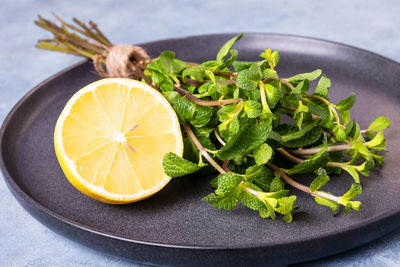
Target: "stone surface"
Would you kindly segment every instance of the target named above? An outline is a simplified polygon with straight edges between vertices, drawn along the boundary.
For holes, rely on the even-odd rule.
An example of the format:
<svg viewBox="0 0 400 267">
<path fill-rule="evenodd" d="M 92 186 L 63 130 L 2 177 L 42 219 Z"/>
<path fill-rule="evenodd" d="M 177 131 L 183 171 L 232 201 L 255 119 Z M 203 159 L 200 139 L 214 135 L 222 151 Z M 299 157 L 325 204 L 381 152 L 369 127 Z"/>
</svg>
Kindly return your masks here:
<svg viewBox="0 0 400 267">
<path fill-rule="evenodd" d="M 325 39 L 348 44 L 369 50 L 393 59 L 400 62 L 400 36 L 398 32 L 400 3 L 394 0 L 382 1 L 301 1 L 259 1 L 253 0 L 241 1 L 237 0 L 225 1 L 128 1 L 68 1 L 61 2 L 23 0 L 19 1 L 4 0 L 0 1 L 0 23 L 1 27 L 0 58 L 1 65 L 0 70 L 0 124 L 20 98 L 36 85 L 51 75 L 82 59 L 77 57 L 44 51 L 33 48 L 37 40 L 51 36 L 35 26 L 33 21 L 38 13 L 50 18 L 52 11 L 68 20 L 74 16 L 86 21 L 90 19 L 95 20 L 107 36 L 115 43 L 138 43 L 160 39 L 210 33 L 233 32 L 267 32 L 292 34 Z M 69 240 L 53 232 L 36 221 L 19 205 L 6 186 L 4 180 L 0 178 L 0 266 L 138 266 L 120 259 L 103 254 Z M 304 266 L 393 266 L 400 262 L 400 230 L 397 231 L 370 244 L 342 254 L 303 265 Z"/>
</svg>

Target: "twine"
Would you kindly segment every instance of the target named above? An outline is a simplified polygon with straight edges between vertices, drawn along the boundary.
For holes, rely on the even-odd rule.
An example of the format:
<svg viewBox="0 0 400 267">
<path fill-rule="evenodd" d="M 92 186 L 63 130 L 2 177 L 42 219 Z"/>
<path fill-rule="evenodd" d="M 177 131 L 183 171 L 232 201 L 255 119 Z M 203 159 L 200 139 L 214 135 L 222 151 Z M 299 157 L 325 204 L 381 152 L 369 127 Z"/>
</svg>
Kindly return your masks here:
<svg viewBox="0 0 400 267">
<path fill-rule="evenodd" d="M 105 60 L 107 72 L 103 69 L 102 61 L 104 59 L 101 55 L 97 55 L 93 56 L 93 60 L 94 66 L 97 72 L 104 78 L 118 77 L 123 78 L 140 78 L 136 73 L 136 65 L 144 65 L 149 63 L 151 59 L 142 47 L 130 45 L 113 45 L 109 51 Z"/>
</svg>

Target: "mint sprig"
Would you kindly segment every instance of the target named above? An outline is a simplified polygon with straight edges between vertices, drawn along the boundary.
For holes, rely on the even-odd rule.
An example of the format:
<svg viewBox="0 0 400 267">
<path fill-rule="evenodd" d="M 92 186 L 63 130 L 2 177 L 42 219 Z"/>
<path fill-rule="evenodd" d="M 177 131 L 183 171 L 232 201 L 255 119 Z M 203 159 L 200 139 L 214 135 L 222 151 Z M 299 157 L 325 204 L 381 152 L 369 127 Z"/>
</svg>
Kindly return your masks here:
<svg viewBox="0 0 400 267">
<path fill-rule="evenodd" d="M 160 87 L 176 111 L 184 129 L 184 138 L 190 139 L 190 148 L 198 151 L 196 162 L 203 157 L 221 174 L 211 182 L 216 191 L 202 198 L 214 207 L 226 210 L 232 209 L 239 203 L 258 212 L 261 217 L 275 219 L 279 213 L 289 223 L 293 218 L 293 212 L 296 208 L 296 195 L 290 195 L 286 188 L 289 185 L 314 197 L 317 204 L 329 207 L 335 215 L 343 205 L 345 214 L 352 210 L 359 210 L 362 206 L 361 202 L 352 200 L 361 193 L 361 176 L 367 176 L 376 163 L 382 164 L 384 155 L 380 153 L 387 150 L 383 130 L 391 124 L 384 116 L 379 117 L 365 130 L 360 130 L 360 126 L 352 120 L 350 110 L 354 106 L 356 98 L 353 93 L 335 104 L 329 100 L 328 95 L 332 85 L 331 80 L 320 70 L 295 75 L 286 79 L 278 77 L 276 67 L 280 57 L 279 52 L 267 49 L 259 55 L 263 60 L 252 62 L 237 61 L 237 51 L 231 47 L 243 36 L 239 35 L 226 43 L 219 52 L 217 58 L 197 66 L 186 66 L 169 53 L 152 62 L 146 73 L 151 80 L 154 71 L 161 72 L 154 77 L 165 77 L 162 81 L 173 82 L 173 90 L 181 95 L 173 95 L 168 86 Z M 336 196 L 328 192 L 319 190 L 321 187 L 328 188 L 331 175 L 345 170 L 356 182 L 341 196 Z M 180 160 L 169 154 L 164 161 L 165 172 L 170 175 L 175 172 L 180 175 L 188 174 L 200 167 L 198 163 L 188 163 L 185 158 Z M 288 175 L 307 173 L 316 177 L 309 187 L 299 183 Z M 285 115 L 291 117 L 294 122 L 289 125 L 280 123 L 280 117 Z M 319 80 L 313 94 L 309 81 Z M 201 134 L 197 129 L 208 129 L 206 135 Z M 276 157 L 277 153 L 286 158 L 288 162 L 282 161 L 282 157 Z M 209 150 L 204 144 L 214 148 Z M 176 165 L 181 163 L 181 169 Z M 235 72 L 230 69 L 232 65 Z"/>
</svg>

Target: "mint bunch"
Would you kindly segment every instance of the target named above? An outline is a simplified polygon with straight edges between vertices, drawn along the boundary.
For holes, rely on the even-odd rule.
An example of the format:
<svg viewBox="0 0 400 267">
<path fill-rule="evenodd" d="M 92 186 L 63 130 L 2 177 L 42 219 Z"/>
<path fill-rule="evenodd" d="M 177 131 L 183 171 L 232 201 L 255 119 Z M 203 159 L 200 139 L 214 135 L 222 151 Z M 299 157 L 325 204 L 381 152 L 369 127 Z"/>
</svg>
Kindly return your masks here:
<svg viewBox="0 0 400 267">
<path fill-rule="evenodd" d="M 351 118 L 350 111 L 357 97 L 353 93 L 336 104 L 331 102 L 328 96 L 331 85 L 330 79 L 319 69 L 309 73 L 298 74 L 288 78 L 280 78 L 275 68 L 280 60 L 279 51 L 266 50 L 260 54 L 260 60 L 255 62 L 237 61 L 238 51 L 231 48 L 243 35 L 239 35 L 224 44 L 218 53 L 216 59 L 199 64 L 189 63 L 177 59 L 172 51 L 164 52 L 156 59 L 149 63 L 143 73 L 152 86 L 162 91 L 176 112 L 183 130 L 184 148 L 183 158 L 171 153 L 166 154 L 163 161 L 164 172 L 173 177 L 183 176 L 194 172 L 211 173 L 217 171 L 221 173 L 210 182 L 214 191 L 202 199 L 215 208 L 231 211 L 239 202 L 250 209 L 258 212 L 261 217 L 275 219 L 279 213 L 287 223 L 293 220 L 293 211 L 298 208 L 296 204 L 296 195 L 289 195 L 288 187 L 291 186 L 312 196 L 318 204 L 329 207 L 335 215 L 343 205 L 346 214 L 353 210 L 360 210 L 362 202 L 354 200 L 362 191 L 360 174 L 367 177 L 376 164 L 382 164 L 384 157 L 380 152 L 386 150 L 386 142 L 382 131 L 390 126 L 389 120 L 384 117 L 377 118 L 365 131 Z M 343 170 L 353 178 L 354 183 L 343 189 L 343 195 L 337 196 L 325 191 L 331 175 L 340 174 Z M 301 184 L 295 180 L 296 174 L 306 174 L 316 177 L 310 185 Z M 290 117 L 291 124 L 280 123 L 283 116 Z M 315 89 L 311 90 L 310 81 L 318 80 Z"/>
</svg>

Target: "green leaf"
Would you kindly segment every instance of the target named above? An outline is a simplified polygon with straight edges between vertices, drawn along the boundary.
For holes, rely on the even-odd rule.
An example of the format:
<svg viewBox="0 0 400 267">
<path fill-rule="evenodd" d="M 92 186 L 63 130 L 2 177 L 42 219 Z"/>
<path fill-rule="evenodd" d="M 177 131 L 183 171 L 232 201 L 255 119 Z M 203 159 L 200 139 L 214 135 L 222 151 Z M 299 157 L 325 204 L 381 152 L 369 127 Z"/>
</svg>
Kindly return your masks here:
<svg viewBox="0 0 400 267">
<path fill-rule="evenodd" d="M 205 83 L 198 87 L 199 98 L 207 97 L 208 96 L 212 96 L 217 92 L 217 88 L 214 83 L 210 81 L 210 82 Z"/>
<path fill-rule="evenodd" d="M 283 219 L 287 222 L 290 223 L 292 220 L 292 213 L 296 199 L 296 197 L 295 195 L 291 195 L 293 196 L 279 198 L 278 201 L 279 206 L 275 208 L 275 212 L 276 211 L 281 214 L 285 215 Z"/>
<path fill-rule="evenodd" d="M 210 121 L 212 117 L 214 112 L 214 108 L 213 107 L 205 106 L 195 105 L 194 113 L 193 114 L 193 118 L 190 120 L 189 121 L 193 126 L 198 127 L 202 127 L 208 124 Z"/>
<path fill-rule="evenodd" d="M 190 101 L 182 97 L 174 97 L 173 101 L 172 106 L 177 114 L 179 119 L 182 124 L 186 122 L 190 122 L 193 126 L 197 127 L 201 127 L 207 125 L 214 113 L 214 108 L 212 107 L 203 106 L 197 105 Z"/>
<path fill-rule="evenodd" d="M 251 66 L 252 62 L 242 61 L 234 61 L 236 62 L 232 62 L 234 63 L 232 64 L 235 71 L 238 72 L 243 71 L 241 70 L 247 69 Z"/>
<path fill-rule="evenodd" d="M 342 100 L 335 105 L 335 106 L 339 111 L 350 110 L 353 106 L 355 102 L 356 98 L 355 94 L 353 93 L 351 93 L 350 96 Z"/>
<path fill-rule="evenodd" d="M 317 121 L 314 122 L 306 126 L 301 130 L 282 135 L 281 136 L 283 143 L 284 146 L 290 148 L 294 148 L 306 146 L 311 145 L 317 142 L 320 138 L 323 132 L 323 131 L 322 127 L 317 126 Z"/>
<path fill-rule="evenodd" d="M 348 172 L 353 178 L 356 183 L 360 183 L 360 179 L 356 169 L 353 166 L 345 164 L 344 165 L 343 163 L 341 168 Z"/>
<path fill-rule="evenodd" d="M 331 82 L 329 78 L 324 74 L 323 74 L 320 79 L 316 88 L 315 93 L 315 94 L 326 97 L 328 96 L 329 90 L 331 86 Z"/>
<path fill-rule="evenodd" d="M 266 92 L 267 103 L 268 103 L 269 108 L 273 109 L 281 99 L 284 95 L 284 93 L 280 86 L 280 83 L 276 84 L 276 86 L 270 83 L 268 83 L 264 85 L 264 88 Z"/>
<path fill-rule="evenodd" d="M 245 90 L 256 90 L 258 87 L 258 85 L 262 78 L 262 73 L 260 68 L 258 64 L 254 63 L 252 63 L 249 68 L 245 69 L 237 73 L 236 81 L 239 87 Z"/>
<path fill-rule="evenodd" d="M 242 38 L 243 34 L 244 33 L 242 33 L 237 36 L 231 39 L 224 44 L 221 48 L 217 54 L 216 60 L 222 62 L 224 61 L 228 54 L 235 42 Z"/>
<path fill-rule="evenodd" d="M 335 134 L 335 138 L 336 138 L 338 142 L 341 142 L 345 140 L 346 138 L 346 134 L 345 130 L 340 126 L 342 125 L 336 125 L 333 129 L 333 133 Z"/>
<path fill-rule="evenodd" d="M 196 80 L 202 83 L 204 80 L 205 73 L 206 67 L 199 65 L 201 66 L 196 66 L 184 69 L 182 73 L 182 80 L 184 80 L 188 77 L 192 79 Z"/>
<path fill-rule="evenodd" d="M 224 210 L 230 210 L 234 208 L 237 204 L 238 202 L 238 198 L 236 192 L 235 193 L 229 194 L 223 196 L 219 196 L 212 193 L 203 198 L 202 201 L 205 201 L 215 208 L 221 209 Z"/>
<path fill-rule="evenodd" d="M 254 150 L 253 151 L 254 158 L 258 166 L 265 164 L 269 162 L 273 155 L 273 149 L 266 143 L 264 143 Z"/>
<path fill-rule="evenodd" d="M 185 62 L 175 59 L 175 53 L 171 51 L 165 51 L 160 54 L 160 63 L 165 73 L 169 75 L 169 76 L 173 76 L 173 74 L 176 74 L 183 70 L 184 68 L 188 66 Z"/>
<path fill-rule="evenodd" d="M 180 97 L 175 97 L 173 102 L 172 105 L 174 109 L 177 114 L 181 124 L 183 124 L 188 121 L 193 119 L 193 117 L 195 109 L 195 104 L 194 104 L 190 101 L 184 98 L 179 96 Z"/>
<path fill-rule="evenodd" d="M 298 100 L 301 99 L 301 95 L 309 90 L 310 86 L 309 80 L 303 80 L 297 84 L 295 88 L 295 89 L 290 92 L 291 95 L 295 95 Z"/>
<path fill-rule="evenodd" d="M 260 210 L 265 209 L 265 204 L 255 196 L 246 191 L 245 189 L 241 188 L 238 193 L 238 197 L 241 203 L 243 204 L 250 209 L 259 211 Z M 251 183 L 245 182 L 244 187 L 250 188 L 253 190 L 257 191 L 261 191 L 261 189 Z"/>
<path fill-rule="evenodd" d="M 226 145 L 221 148 L 217 153 L 218 158 L 222 160 L 231 160 L 237 156 L 240 155 L 244 156 L 245 155 L 265 142 L 271 130 L 271 126 L 265 126 L 256 124 L 241 130 L 238 134 L 230 138 L 226 144 Z"/>
<path fill-rule="evenodd" d="M 341 120 L 341 124 L 343 125 L 347 125 L 350 121 L 350 114 L 349 110 L 339 110 L 339 112 Z"/>
<path fill-rule="evenodd" d="M 182 158 L 175 154 L 175 153 L 170 152 L 166 154 L 165 154 L 163 158 L 163 163 L 162 163 L 164 170 L 165 173 L 169 176 L 174 177 L 183 176 L 195 172 L 201 168 L 200 166 Z"/>
<path fill-rule="evenodd" d="M 246 170 L 244 178 L 246 181 L 250 182 L 256 177 L 260 174 L 263 168 L 263 166 L 254 165 L 249 167 Z"/>
<path fill-rule="evenodd" d="M 367 130 L 369 132 L 377 132 L 382 131 L 385 129 L 390 127 L 390 122 L 386 117 L 382 116 L 380 116 L 372 122 L 369 126 Z"/>
<path fill-rule="evenodd" d="M 319 69 L 316 70 L 312 72 L 308 73 L 306 73 L 298 74 L 289 78 L 288 81 L 291 82 L 307 80 L 312 81 L 316 79 L 321 75 L 322 71 Z"/>
<path fill-rule="evenodd" d="M 292 174 L 301 173 L 306 173 L 314 171 L 322 167 L 325 167 L 329 159 L 327 150 L 324 148 L 319 152 L 312 157 L 312 158 L 308 159 L 303 162 L 296 165 L 293 168 L 289 169 L 284 169 L 284 171 L 290 175 Z"/>
<path fill-rule="evenodd" d="M 241 182 L 242 182 L 243 178 L 242 176 L 230 172 L 228 173 L 220 174 L 218 177 L 218 187 L 216 191 L 215 192 L 216 194 L 221 196 L 223 195 L 230 194 L 235 191 Z"/>
<path fill-rule="evenodd" d="M 225 69 L 230 66 L 231 66 L 236 59 L 237 59 L 238 55 L 238 51 L 234 49 L 231 49 L 230 51 L 231 57 L 228 59 L 222 64 L 215 69 L 216 72 L 222 71 L 223 72 L 229 69 Z"/>
<path fill-rule="evenodd" d="M 249 118 L 256 118 L 260 116 L 262 111 L 262 106 L 259 102 L 251 100 L 248 100 L 243 102 L 245 112 Z"/>
<path fill-rule="evenodd" d="M 339 209 L 339 204 L 336 202 L 319 196 L 315 196 L 315 201 L 320 205 L 326 206 L 330 208 L 332 210 L 333 214 L 333 215 L 337 214 L 337 213 Z"/>
<path fill-rule="evenodd" d="M 270 190 L 271 192 L 275 192 L 284 190 L 284 183 L 278 174 L 277 177 L 276 175 L 272 181 L 271 180 L 270 186 Z"/>
<path fill-rule="evenodd" d="M 275 177 L 275 175 L 273 171 L 268 168 L 264 167 L 263 167 L 261 171 L 262 172 L 257 173 L 259 174 L 253 178 L 250 182 L 251 182 L 263 190 L 268 192 L 273 190 L 270 190 L 270 185 L 273 180 Z"/>
<path fill-rule="evenodd" d="M 317 172 L 317 176 L 318 175 L 313 181 L 310 186 L 310 191 L 313 192 L 314 192 L 319 189 L 323 186 L 328 182 L 330 181 L 329 177 L 326 172 L 325 169 L 321 168 L 319 168 Z"/>
<path fill-rule="evenodd" d="M 243 178 L 239 175 L 232 173 L 226 173 L 218 176 L 217 180 L 218 186 L 214 193 L 212 193 L 202 199 L 203 201 L 207 201 L 214 207 L 219 209 L 230 210 L 237 205 L 238 201 L 238 185 L 242 182 Z"/>
<path fill-rule="evenodd" d="M 351 187 L 341 198 L 341 203 L 346 204 L 348 204 L 346 203 L 362 193 L 362 186 L 358 183 L 353 183 Z"/>
</svg>

